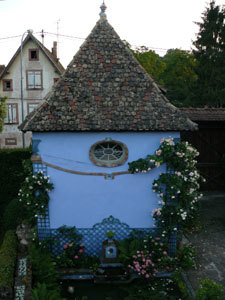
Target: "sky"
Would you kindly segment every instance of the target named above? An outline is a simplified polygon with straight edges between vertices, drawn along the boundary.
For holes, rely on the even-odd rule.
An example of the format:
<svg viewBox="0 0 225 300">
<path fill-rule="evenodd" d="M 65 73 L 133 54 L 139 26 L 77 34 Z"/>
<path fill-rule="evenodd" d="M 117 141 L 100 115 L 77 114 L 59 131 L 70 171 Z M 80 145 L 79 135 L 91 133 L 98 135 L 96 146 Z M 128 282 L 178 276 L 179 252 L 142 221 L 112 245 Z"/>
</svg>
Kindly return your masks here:
<svg viewBox="0 0 225 300">
<path fill-rule="evenodd" d="M 35 37 L 42 41 L 40 32 L 44 29 L 44 44 L 48 49 L 52 48 L 53 41 L 58 41 L 58 55 L 64 67 L 68 65 L 77 51 L 99 19 L 100 7 L 103 0 L 4 0 L 0 0 L 0 64 L 7 65 L 10 60 L 20 45 L 22 36 L 28 29 L 32 29 Z M 187 50 L 192 49 L 192 42 L 196 37 L 198 30 L 198 26 L 193 22 L 199 22 L 208 2 L 203 0 L 105 0 L 107 8 L 106 12 L 108 21 L 114 28 L 122 40 L 126 40 L 133 46 L 147 46 L 162 56 L 166 53 L 167 49 L 176 48 Z M 224 4 L 224 0 L 216 0 L 216 4 L 220 6 Z"/>
</svg>

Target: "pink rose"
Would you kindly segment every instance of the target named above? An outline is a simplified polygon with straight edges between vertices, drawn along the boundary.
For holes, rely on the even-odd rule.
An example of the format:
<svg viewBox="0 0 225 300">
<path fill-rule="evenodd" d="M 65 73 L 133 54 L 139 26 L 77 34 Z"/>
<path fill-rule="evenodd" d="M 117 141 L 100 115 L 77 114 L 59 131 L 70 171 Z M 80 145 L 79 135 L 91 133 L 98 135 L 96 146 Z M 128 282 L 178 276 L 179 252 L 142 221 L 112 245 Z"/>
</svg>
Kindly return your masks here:
<svg viewBox="0 0 225 300">
<path fill-rule="evenodd" d="M 85 250 L 81 249 L 80 248 L 79 253 L 83 253 L 84 251 Z"/>
<path fill-rule="evenodd" d="M 148 273 L 147 275 L 146 273 L 145 278 L 149 278 L 150 277 Z"/>
<path fill-rule="evenodd" d="M 76 255 L 75 254 L 74 259 L 78 259 L 78 256 Z"/>
<path fill-rule="evenodd" d="M 162 252 L 164 253 L 162 254 L 167 255 L 167 252 L 165 251 Z"/>
</svg>

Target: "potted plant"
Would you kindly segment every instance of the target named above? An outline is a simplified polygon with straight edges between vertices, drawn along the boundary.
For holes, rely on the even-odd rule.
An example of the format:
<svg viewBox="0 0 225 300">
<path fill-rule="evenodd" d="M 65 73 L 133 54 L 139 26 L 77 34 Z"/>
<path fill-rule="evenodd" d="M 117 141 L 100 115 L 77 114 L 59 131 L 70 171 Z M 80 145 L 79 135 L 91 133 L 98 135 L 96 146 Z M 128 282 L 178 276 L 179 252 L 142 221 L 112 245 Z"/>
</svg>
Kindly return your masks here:
<svg viewBox="0 0 225 300">
<path fill-rule="evenodd" d="M 112 231 L 108 231 L 107 233 L 106 231 L 106 235 L 108 239 L 108 241 L 112 241 L 115 234 L 116 233 Z"/>
</svg>

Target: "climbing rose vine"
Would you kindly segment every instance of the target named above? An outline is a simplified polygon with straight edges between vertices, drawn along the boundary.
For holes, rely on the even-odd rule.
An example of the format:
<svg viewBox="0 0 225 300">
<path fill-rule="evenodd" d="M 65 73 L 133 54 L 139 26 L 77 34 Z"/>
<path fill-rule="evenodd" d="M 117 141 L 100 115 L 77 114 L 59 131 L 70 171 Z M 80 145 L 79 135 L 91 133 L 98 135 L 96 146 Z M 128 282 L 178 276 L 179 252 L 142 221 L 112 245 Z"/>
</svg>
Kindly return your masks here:
<svg viewBox="0 0 225 300">
<path fill-rule="evenodd" d="M 18 194 L 19 200 L 19 202 L 21 202 L 25 205 L 27 209 L 30 214 L 30 216 L 37 217 L 39 216 L 44 217 L 46 213 L 46 209 L 49 201 L 49 197 L 48 192 L 52 190 L 53 189 L 53 185 L 50 181 L 49 176 L 45 176 L 42 171 L 38 171 L 36 174 L 32 174 L 25 178 L 25 181 L 24 181 Z"/>
<path fill-rule="evenodd" d="M 161 173 L 158 179 L 153 181 L 153 191 L 156 192 L 160 200 L 158 202 L 159 207 L 152 211 L 152 215 L 156 225 L 165 231 L 176 232 L 178 228 L 183 228 L 188 226 L 198 214 L 198 201 L 202 196 L 199 191 L 199 184 L 200 180 L 205 181 L 200 175 L 196 167 L 197 162 L 195 159 L 199 154 L 197 150 L 187 142 L 174 142 L 173 138 L 162 138 L 160 142 L 160 146 L 153 155 L 149 155 L 144 159 L 139 159 L 130 163 L 129 164 L 129 171 L 132 173 L 147 172 L 156 167 L 166 163 L 167 173 Z"/>
</svg>

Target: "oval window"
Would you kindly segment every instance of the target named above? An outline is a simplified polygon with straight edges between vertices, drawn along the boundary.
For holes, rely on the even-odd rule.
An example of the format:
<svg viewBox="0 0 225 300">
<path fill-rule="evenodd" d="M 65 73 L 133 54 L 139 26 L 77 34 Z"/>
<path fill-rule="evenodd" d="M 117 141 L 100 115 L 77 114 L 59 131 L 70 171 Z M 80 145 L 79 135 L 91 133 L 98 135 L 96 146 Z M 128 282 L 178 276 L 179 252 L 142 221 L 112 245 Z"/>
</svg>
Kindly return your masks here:
<svg viewBox="0 0 225 300">
<path fill-rule="evenodd" d="M 107 167 L 114 167 L 124 164 L 128 157 L 128 150 L 126 146 L 122 143 L 117 141 L 111 141 L 113 140 L 109 141 L 101 141 L 94 144 L 91 148 L 89 153 L 90 159 L 95 165 Z"/>
</svg>

